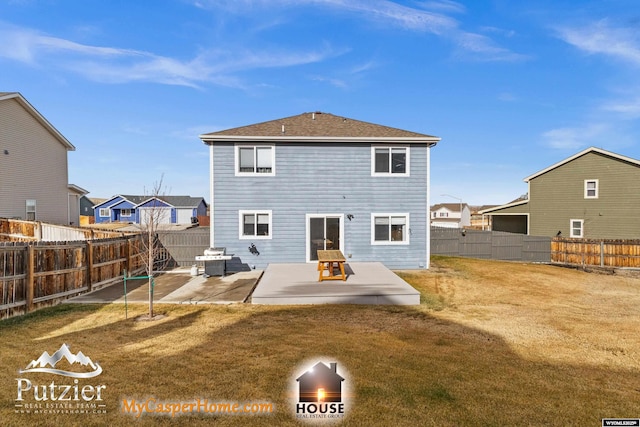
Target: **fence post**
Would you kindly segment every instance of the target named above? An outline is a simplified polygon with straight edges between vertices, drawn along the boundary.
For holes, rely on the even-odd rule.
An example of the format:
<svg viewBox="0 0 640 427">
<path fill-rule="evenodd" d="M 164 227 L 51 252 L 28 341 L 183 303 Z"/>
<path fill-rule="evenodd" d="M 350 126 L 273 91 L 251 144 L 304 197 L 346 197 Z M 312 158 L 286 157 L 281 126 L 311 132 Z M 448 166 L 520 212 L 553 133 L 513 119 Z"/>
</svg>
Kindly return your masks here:
<svg viewBox="0 0 640 427">
<path fill-rule="evenodd" d="M 130 271 L 129 272 L 133 271 L 132 266 L 132 259 L 131 255 L 132 251 L 132 239 L 128 238 L 126 240 L 127 244 L 126 249 L 126 271 Z"/>
<path fill-rule="evenodd" d="M 93 277 L 92 273 L 93 267 L 93 245 L 91 240 L 88 240 L 87 243 L 86 254 L 87 276 L 87 283 L 89 291 L 93 291 Z"/>
<path fill-rule="evenodd" d="M 34 252 L 35 252 L 33 244 L 27 244 L 27 269 L 26 292 L 26 311 L 27 313 L 33 310 L 34 288 Z"/>
<path fill-rule="evenodd" d="M 603 267 L 604 267 L 604 243 L 602 240 L 600 243 L 600 266 Z"/>
</svg>

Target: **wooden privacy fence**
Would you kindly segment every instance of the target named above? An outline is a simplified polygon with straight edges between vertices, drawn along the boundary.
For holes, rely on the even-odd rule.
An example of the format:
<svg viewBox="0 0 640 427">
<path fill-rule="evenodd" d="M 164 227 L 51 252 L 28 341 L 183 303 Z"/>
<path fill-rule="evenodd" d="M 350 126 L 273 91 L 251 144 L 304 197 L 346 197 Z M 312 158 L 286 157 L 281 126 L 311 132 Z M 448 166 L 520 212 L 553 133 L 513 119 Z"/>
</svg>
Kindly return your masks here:
<svg viewBox="0 0 640 427">
<path fill-rule="evenodd" d="M 81 241 L 110 238 L 116 238 L 136 234 L 131 232 L 122 232 L 106 230 L 83 228 L 44 223 L 37 221 L 29 221 L 0 218 L 0 242 L 22 242 L 45 241 L 53 242 L 66 241 Z"/>
<path fill-rule="evenodd" d="M 640 240 L 606 240 L 584 239 L 576 239 L 556 237 L 552 240 L 551 247 L 551 252 L 552 262 L 574 265 L 584 265 L 606 267 L 617 267 L 640 268 Z"/>
<path fill-rule="evenodd" d="M 145 247 L 141 235 L 115 239 L 93 240 L 82 242 L 68 242 L 8 243 L 0 244 L 0 319 L 26 313 L 38 308 L 49 305 L 78 294 L 90 291 L 122 279 L 125 270 L 134 274 L 144 270 Z"/>
<path fill-rule="evenodd" d="M 435 255 L 442 255 L 468 257 L 486 259 L 537 262 L 543 262 L 547 263 L 551 261 L 551 237 L 530 236 L 521 234 L 504 232 L 435 227 L 431 227 L 431 253 Z"/>
</svg>

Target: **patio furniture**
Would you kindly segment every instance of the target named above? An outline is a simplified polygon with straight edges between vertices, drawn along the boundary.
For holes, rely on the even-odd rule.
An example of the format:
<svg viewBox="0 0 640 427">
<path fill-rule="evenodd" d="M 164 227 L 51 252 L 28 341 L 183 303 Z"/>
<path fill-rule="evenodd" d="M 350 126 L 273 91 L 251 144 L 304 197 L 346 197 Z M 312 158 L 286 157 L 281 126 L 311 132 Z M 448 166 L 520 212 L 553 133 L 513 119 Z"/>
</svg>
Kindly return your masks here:
<svg viewBox="0 0 640 427">
<path fill-rule="evenodd" d="M 326 280 L 340 280 L 345 281 L 346 277 L 344 267 L 344 263 L 346 260 L 344 256 L 340 250 L 317 250 L 318 260 L 319 282 Z M 341 273 L 340 275 L 334 275 L 334 267 L 339 269 Z M 324 276 L 324 269 L 328 270 L 328 276 Z"/>
</svg>

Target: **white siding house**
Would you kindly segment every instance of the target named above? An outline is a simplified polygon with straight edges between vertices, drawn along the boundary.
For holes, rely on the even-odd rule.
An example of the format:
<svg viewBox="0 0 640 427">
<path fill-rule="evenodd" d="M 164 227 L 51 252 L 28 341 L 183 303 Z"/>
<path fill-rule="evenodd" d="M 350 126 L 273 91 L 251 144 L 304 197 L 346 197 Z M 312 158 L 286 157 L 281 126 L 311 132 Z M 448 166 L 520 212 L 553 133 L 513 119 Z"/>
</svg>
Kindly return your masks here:
<svg viewBox="0 0 640 427">
<path fill-rule="evenodd" d="M 471 224 L 471 214 L 469 206 L 467 204 L 453 203 L 446 203 L 442 204 L 438 204 L 431 207 L 431 225 L 436 227 L 459 228 L 469 227 Z"/>
<path fill-rule="evenodd" d="M 74 146 L 39 113 L 19 92 L 0 92 L 0 217 L 35 220 L 64 225 L 79 225 L 79 198 L 88 192 L 79 187 L 68 183 L 67 152 L 76 150 Z"/>
</svg>

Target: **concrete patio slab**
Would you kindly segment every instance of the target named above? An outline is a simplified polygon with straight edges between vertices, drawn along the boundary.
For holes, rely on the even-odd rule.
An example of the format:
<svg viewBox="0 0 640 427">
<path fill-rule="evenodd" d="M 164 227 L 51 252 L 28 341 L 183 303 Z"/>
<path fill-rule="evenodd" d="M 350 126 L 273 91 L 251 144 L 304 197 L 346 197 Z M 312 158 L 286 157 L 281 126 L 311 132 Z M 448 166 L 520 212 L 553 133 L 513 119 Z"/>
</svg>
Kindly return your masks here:
<svg viewBox="0 0 640 427">
<path fill-rule="evenodd" d="M 184 285 L 159 300 L 158 303 L 191 304 L 209 304 L 213 303 L 220 304 L 238 302 L 245 302 L 262 274 L 262 270 L 251 270 L 253 271 L 235 273 L 224 277 L 210 277 L 206 278 L 202 275 L 196 276 Z"/>
<path fill-rule="evenodd" d="M 155 278 L 154 297 L 154 303 L 187 304 L 223 304 L 245 302 L 248 298 L 262 274 L 261 270 L 237 273 L 222 277 L 190 276 L 188 270 L 167 272 Z M 119 282 L 92 292 L 68 299 L 63 303 L 125 303 L 123 282 Z M 127 280 L 127 303 L 148 303 L 148 281 L 144 279 Z"/>
<path fill-rule="evenodd" d="M 347 275 L 346 281 L 318 281 L 318 275 L 317 264 L 313 263 L 306 264 L 298 263 L 269 264 L 252 295 L 250 300 L 254 304 L 280 305 L 315 304 L 333 304 L 420 305 L 420 293 L 382 264 L 378 262 L 353 262 L 345 264 Z"/>
</svg>

